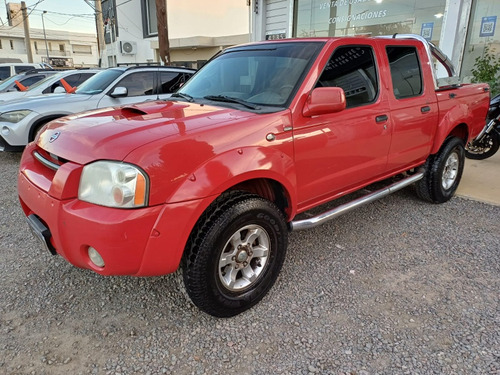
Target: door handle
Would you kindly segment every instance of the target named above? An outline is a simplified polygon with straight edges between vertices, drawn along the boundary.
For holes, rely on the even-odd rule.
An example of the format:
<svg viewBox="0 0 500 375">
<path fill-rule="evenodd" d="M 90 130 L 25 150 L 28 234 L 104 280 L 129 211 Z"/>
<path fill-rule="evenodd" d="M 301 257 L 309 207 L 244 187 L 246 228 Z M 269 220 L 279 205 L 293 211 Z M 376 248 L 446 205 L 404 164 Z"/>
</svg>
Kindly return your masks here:
<svg viewBox="0 0 500 375">
<path fill-rule="evenodd" d="M 379 123 L 386 122 L 388 120 L 388 116 L 386 115 L 380 115 L 376 117 L 376 122 Z"/>
<path fill-rule="evenodd" d="M 431 111 L 431 108 L 428 106 L 423 106 L 425 107 L 421 107 L 421 111 L 422 113 L 426 113 Z"/>
</svg>

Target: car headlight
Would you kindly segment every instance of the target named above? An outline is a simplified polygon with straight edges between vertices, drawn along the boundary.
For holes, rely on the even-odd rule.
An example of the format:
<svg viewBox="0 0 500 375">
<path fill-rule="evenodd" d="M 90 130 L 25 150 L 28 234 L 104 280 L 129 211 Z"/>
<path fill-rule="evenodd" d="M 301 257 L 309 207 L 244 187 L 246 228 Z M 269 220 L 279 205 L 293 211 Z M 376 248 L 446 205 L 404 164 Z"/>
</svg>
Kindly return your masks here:
<svg viewBox="0 0 500 375">
<path fill-rule="evenodd" d="M 17 123 L 24 119 L 27 116 L 33 111 L 29 110 L 14 110 L 16 111 L 12 111 L 1 113 L 0 116 L 0 122 L 4 122 Z"/>
<path fill-rule="evenodd" d="M 85 166 L 81 175 L 78 193 L 78 199 L 91 203 L 104 206 L 119 208 L 132 208 L 143 207 L 147 205 L 147 198 L 149 183 L 147 175 L 137 167 L 126 163 L 110 161 L 98 161 Z"/>
</svg>

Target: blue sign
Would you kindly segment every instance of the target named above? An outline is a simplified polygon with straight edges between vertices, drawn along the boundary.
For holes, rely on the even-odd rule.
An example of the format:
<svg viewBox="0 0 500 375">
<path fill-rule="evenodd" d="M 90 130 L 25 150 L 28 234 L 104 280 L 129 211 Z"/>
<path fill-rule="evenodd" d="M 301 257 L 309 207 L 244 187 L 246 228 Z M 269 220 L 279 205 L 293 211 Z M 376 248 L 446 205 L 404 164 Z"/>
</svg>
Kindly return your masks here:
<svg viewBox="0 0 500 375">
<path fill-rule="evenodd" d="M 432 22 L 428 22 L 430 23 L 423 23 L 421 29 L 421 36 L 427 40 L 430 41 L 432 38 L 434 23 Z"/>
<path fill-rule="evenodd" d="M 495 32 L 497 17 L 498 16 L 490 16 L 486 17 L 482 17 L 481 24 L 480 33 L 480 37 L 487 37 L 494 36 Z"/>
</svg>

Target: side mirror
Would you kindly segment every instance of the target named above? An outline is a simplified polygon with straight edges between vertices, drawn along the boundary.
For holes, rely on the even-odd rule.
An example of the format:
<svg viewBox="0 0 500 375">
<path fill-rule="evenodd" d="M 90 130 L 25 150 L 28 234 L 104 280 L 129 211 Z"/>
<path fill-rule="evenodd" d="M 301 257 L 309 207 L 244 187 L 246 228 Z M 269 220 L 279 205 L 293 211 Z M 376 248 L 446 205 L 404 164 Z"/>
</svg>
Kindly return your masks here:
<svg viewBox="0 0 500 375">
<path fill-rule="evenodd" d="M 55 88 L 53 92 L 54 93 L 66 93 L 66 89 L 65 91 L 64 87 L 59 86 Z"/>
<path fill-rule="evenodd" d="M 340 112 L 346 108 L 346 102 L 344 90 L 338 87 L 320 87 L 312 90 L 312 91 L 308 97 L 303 110 L 303 116 L 308 117 L 324 114 Z"/>
<path fill-rule="evenodd" d="M 128 92 L 127 88 L 123 87 L 115 87 L 114 90 L 108 95 L 114 98 L 128 97 Z"/>
</svg>

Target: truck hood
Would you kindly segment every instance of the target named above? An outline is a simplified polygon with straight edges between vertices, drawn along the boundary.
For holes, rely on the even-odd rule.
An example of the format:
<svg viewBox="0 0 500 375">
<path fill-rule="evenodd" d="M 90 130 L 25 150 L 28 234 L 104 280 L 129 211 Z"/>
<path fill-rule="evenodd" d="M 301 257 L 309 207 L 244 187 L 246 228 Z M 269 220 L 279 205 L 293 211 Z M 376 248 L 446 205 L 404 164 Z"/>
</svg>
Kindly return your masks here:
<svg viewBox="0 0 500 375">
<path fill-rule="evenodd" d="M 65 117 L 52 121 L 38 139 L 38 146 L 51 153 L 61 158 L 81 164 L 85 164 L 97 160 L 124 160 L 127 155 L 135 149 L 162 138 L 173 137 L 180 137 L 204 127 L 215 126 L 231 121 L 256 116 L 256 114 L 232 109 L 200 104 L 168 101 L 155 101 L 135 105 L 113 108 L 102 109 Z"/>
</svg>

